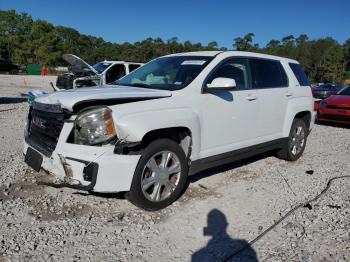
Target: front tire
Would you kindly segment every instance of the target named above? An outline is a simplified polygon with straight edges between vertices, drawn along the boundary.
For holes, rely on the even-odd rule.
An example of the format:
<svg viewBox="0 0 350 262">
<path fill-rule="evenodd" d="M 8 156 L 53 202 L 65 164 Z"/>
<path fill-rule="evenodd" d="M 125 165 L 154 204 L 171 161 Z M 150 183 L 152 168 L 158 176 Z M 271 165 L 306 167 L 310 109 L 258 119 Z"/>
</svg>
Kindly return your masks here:
<svg viewBox="0 0 350 262">
<path fill-rule="evenodd" d="M 295 161 L 300 158 L 300 157 L 303 153 L 305 149 L 307 139 L 308 131 L 306 124 L 303 120 L 299 119 L 294 119 L 289 135 L 285 144 L 284 147 L 277 152 L 277 157 L 289 161 Z"/>
<path fill-rule="evenodd" d="M 131 201 L 134 204 L 146 210 L 153 211 L 167 207 L 179 198 L 183 191 L 186 185 L 188 172 L 188 168 L 186 156 L 182 148 L 175 142 L 169 139 L 158 139 L 148 145 L 145 149 L 135 171 L 130 191 L 126 195 L 127 199 Z"/>
</svg>

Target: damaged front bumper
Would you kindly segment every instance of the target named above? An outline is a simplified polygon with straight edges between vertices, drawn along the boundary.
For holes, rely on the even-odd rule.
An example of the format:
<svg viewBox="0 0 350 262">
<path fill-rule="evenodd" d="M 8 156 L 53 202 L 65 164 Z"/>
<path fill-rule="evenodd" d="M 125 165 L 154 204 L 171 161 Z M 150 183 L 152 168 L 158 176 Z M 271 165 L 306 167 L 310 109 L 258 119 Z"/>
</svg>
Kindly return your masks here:
<svg viewBox="0 0 350 262">
<path fill-rule="evenodd" d="M 129 155 L 115 154 L 115 145 L 93 146 L 80 145 L 67 142 L 70 133 L 73 128 L 73 123 L 69 122 L 65 122 L 59 137 L 56 147 L 50 156 L 33 143 L 25 131 L 25 140 L 23 152 L 26 154 L 29 147 L 39 153 L 42 157 L 41 169 L 42 169 L 56 176 L 61 181 L 59 185 L 84 190 L 99 192 L 116 192 L 129 191 L 136 167 L 141 155 Z"/>
</svg>

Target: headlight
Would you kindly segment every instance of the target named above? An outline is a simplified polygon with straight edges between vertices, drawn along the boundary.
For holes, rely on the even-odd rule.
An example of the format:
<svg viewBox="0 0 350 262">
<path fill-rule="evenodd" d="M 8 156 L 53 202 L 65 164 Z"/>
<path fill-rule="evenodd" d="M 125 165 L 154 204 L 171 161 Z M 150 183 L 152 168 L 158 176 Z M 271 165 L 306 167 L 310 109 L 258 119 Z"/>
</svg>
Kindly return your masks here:
<svg viewBox="0 0 350 262">
<path fill-rule="evenodd" d="M 326 102 L 322 100 L 320 103 L 320 107 L 326 107 L 327 105 L 327 103 Z"/>
<path fill-rule="evenodd" d="M 108 108 L 98 108 L 100 109 L 95 109 L 84 112 L 77 116 L 74 125 L 74 143 L 79 144 L 89 145 L 93 145 L 101 143 L 107 141 L 116 136 L 116 134 L 112 117 L 112 111 Z"/>
</svg>

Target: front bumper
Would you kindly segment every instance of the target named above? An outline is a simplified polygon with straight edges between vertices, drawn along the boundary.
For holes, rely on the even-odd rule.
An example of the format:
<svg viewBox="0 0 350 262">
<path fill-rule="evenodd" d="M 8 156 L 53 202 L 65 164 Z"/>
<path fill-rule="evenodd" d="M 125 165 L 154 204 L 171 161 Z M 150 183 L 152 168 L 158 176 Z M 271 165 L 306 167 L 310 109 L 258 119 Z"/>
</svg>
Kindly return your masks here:
<svg viewBox="0 0 350 262">
<path fill-rule="evenodd" d="M 350 124 L 350 110 L 335 109 L 324 107 L 319 107 L 317 118 L 317 119 L 321 121 L 339 123 Z"/>
<path fill-rule="evenodd" d="M 25 155 L 29 146 L 42 155 L 43 159 L 41 167 L 44 170 L 56 176 L 61 181 L 63 186 L 71 187 L 79 189 L 95 191 L 96 192 L 114 192 L 129 191 L 136 167 L 141 155 L 121 155 L 114 153 L 114 145 L 98 146 L 89 146 L 73 144 L 67 142 L 68 137 L 73 127 L 73 123 L 65 122 L 61 132 L 55 149 L 50 156 L 44 154 L 33 145 L 25 132 L 25 141 L 23 151 Z"/>
</svg>

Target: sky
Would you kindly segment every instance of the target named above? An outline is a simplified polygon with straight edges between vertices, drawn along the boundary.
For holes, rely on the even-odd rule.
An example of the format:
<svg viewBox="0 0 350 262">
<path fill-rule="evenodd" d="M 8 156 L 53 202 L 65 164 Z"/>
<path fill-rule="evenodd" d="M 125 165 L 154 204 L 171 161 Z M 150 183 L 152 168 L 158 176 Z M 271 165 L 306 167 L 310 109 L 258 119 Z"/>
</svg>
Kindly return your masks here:
<svg viewBox="0 0 350 262">
<path fill-rule="evenodd" d="M 176 37 L 182 42 L 187 40 L 204 44 L 215 40 L 220 47 L 232 48 L 233 39 L 251 32 L 255 33 L 254 42 L 263 47 L 270 39 L 278 39 L 291 34 L 295 36 L 305 33 L 312 39 L 322 38 L 328 36 L 332 37 L 341 43 L 350 38 L 350 0 L 196 0 L 126 0 L 122 1 L 118 0 L 62 0 L 58 1 L 42 0 L 0 0 L 0 10 L 8 10 L 13 9 L 19 12 L 26 12 L 35 19 L 44 19 L 54 24 L 73 28 L 82 33 L 104 38 L 105 40 L 118 43 L 139 41 L 149 37 L 160 37 L 164 40 Z"/>
</svg>

